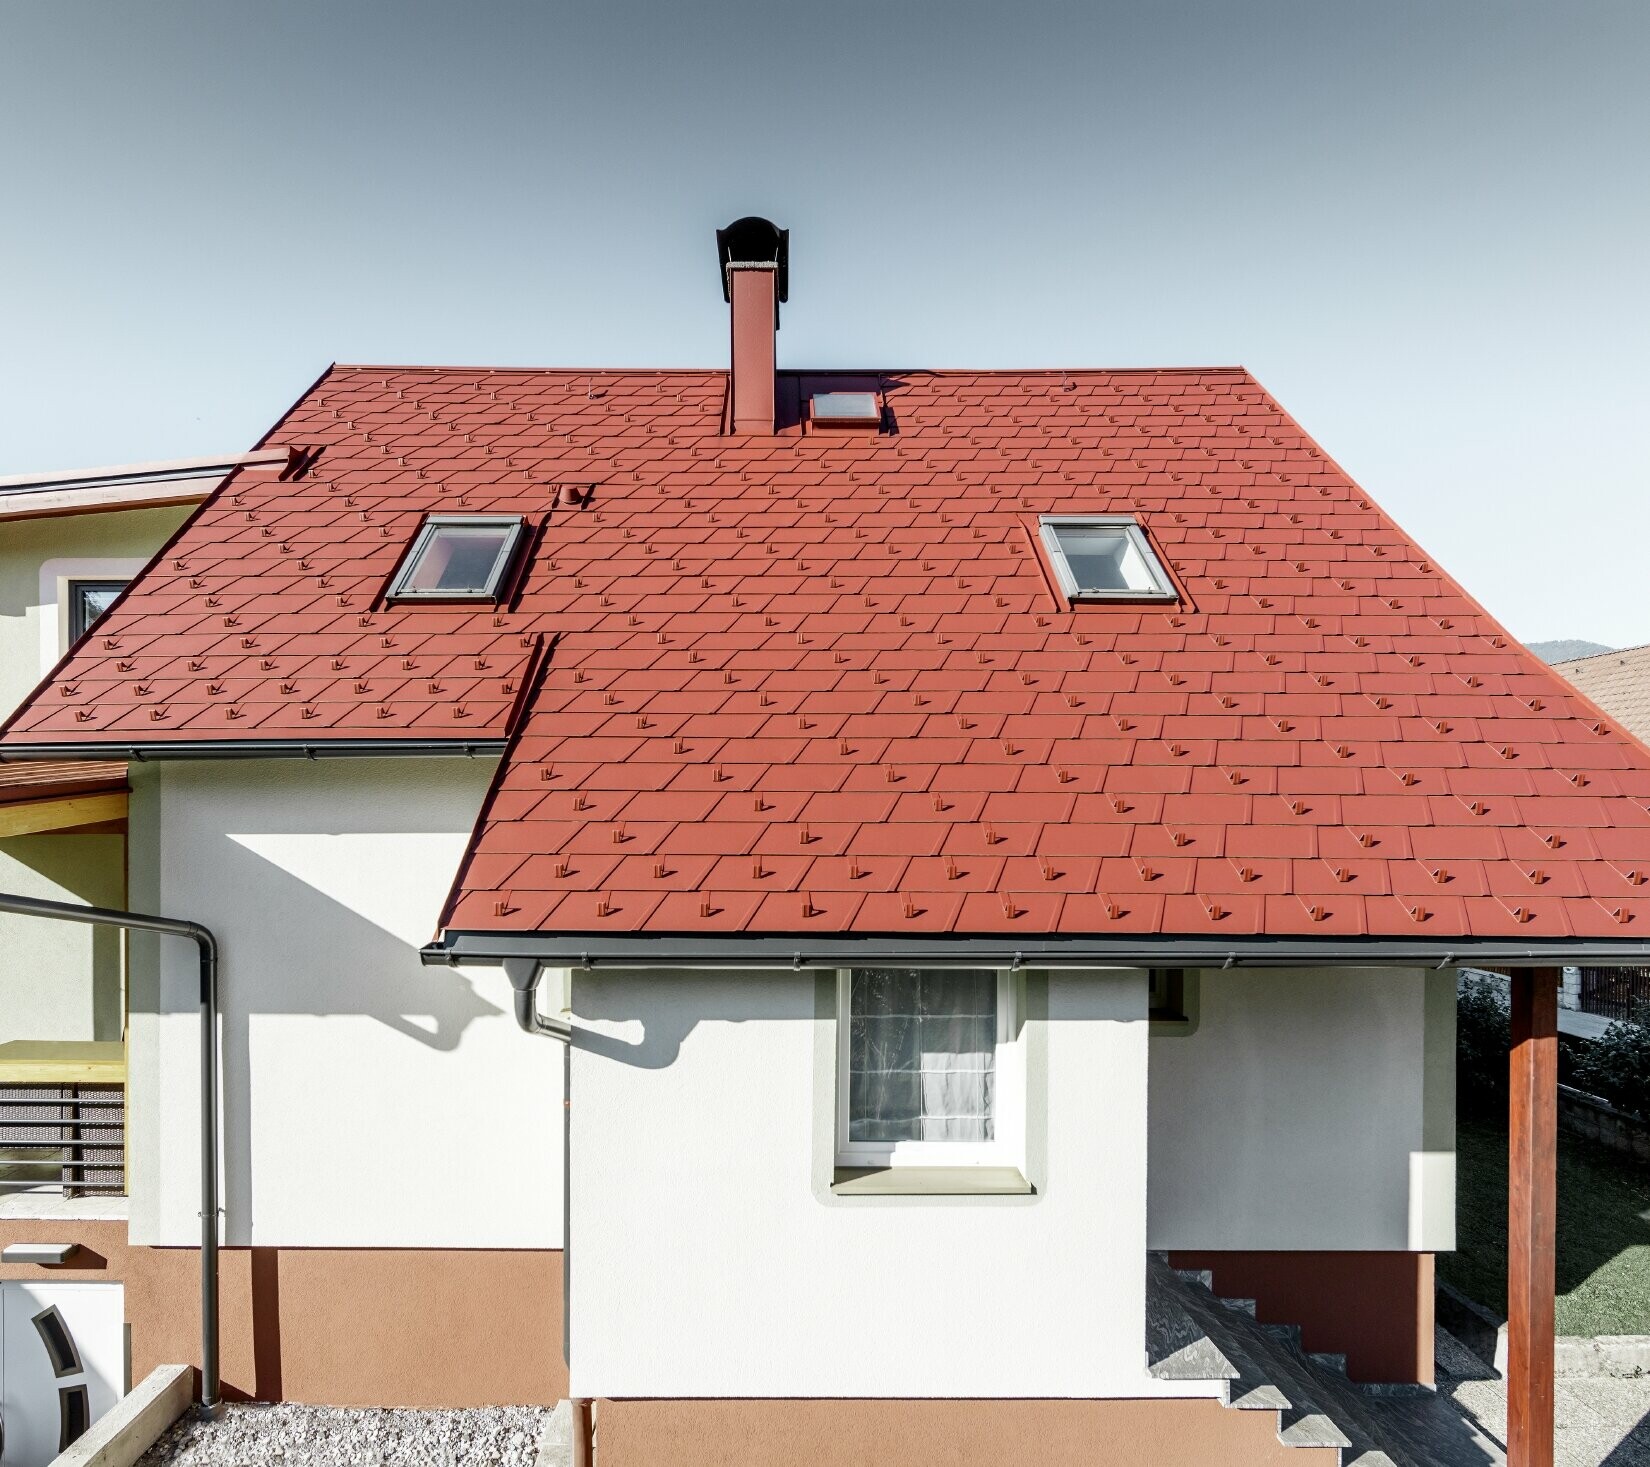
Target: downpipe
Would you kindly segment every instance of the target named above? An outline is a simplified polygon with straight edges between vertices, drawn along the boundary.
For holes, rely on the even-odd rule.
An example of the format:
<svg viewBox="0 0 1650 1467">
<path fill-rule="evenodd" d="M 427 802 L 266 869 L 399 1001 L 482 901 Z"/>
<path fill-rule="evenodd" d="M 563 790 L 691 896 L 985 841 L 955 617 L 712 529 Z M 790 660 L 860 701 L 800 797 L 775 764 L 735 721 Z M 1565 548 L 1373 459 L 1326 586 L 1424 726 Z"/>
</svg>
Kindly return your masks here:
<svg viewBox="0 0 1650 1467">
<path fill-rule="evenodd" d="M 0 893 L 0 912 L 182 937 L 195 942 L 199 953 L 199 1001 L 201 1025 L 201 1271 L 200 1292 L 202 1344 L 200 1417 L 212 1419 L 222 1414 L 220 1367 L 218 1200 L 218 944 L 211 931 L 198 923 L 114 909 L 100 908 Z"/>
<path fill-rule="evenodd" d="M 537 993 L 542 974 L 542 965 L 538 958 L 504 958 L 502 965 L 514 991 L 514 1004 L 517 1021 L 523 1031 L 552 1038 L 564 1044 L 571 1044 L 572 1028 L 569 1021 L 549 1018 L 538 1012 Z"/>
<path fill-rule="evenodd" d="M 537 1008 L 537 994 L 543 967 L 538 958 L 507 958 L 501 963 L 513 988 L 515 1014 L 519 1027 L 526 1033 L 552 1038 L 571 1048 L 573 1031 L 570 1021 L 547 1018 Z M 571 1467 L 593 1467 L 594 1455 L 592 1408 L 588 1398 L 570 1398 Z M 570 1155 L 570 1097 L 564 1104 L 564 1167 Z M 564 1172 L 564 1210 L 570 1202 L 570 1193 Z M 564 1294 L 564 1309 L 570 1300 Z"/>
</svg>

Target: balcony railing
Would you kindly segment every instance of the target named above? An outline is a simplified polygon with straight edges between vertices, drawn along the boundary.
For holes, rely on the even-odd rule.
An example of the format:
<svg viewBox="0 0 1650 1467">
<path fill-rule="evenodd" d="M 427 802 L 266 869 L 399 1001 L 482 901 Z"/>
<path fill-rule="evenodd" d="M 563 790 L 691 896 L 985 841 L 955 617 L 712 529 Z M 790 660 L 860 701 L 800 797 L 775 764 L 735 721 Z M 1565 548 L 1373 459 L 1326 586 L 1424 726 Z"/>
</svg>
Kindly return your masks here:
<svg viewBox="0 0 1650 1467">
<path fill-rule="evenodd" d="M 46 1192 L 72 1197 L 120 1195 L 125 1191 L 125 1048 L 118 1043 L 67 1043 L 16 1041 L 0 1046 L 0 1199 L 21 1193 Z"/>
</svg>

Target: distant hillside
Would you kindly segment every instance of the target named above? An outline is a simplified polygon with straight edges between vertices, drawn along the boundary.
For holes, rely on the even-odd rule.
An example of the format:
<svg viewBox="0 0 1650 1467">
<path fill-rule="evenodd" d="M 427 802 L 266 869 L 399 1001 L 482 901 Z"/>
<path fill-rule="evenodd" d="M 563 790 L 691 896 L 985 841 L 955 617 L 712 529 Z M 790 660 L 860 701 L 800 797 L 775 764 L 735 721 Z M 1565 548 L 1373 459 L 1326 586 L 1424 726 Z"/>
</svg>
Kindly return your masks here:
<svg viewBox="0 0 1650 1467">
<path fill-rule="evenodd" d="M 1549 664 L 1605 653 L 1617 649 L 1590 641 L 1578 639 L 1561 639 L 1527 643 L 1528 648 Z"/>
</svg>

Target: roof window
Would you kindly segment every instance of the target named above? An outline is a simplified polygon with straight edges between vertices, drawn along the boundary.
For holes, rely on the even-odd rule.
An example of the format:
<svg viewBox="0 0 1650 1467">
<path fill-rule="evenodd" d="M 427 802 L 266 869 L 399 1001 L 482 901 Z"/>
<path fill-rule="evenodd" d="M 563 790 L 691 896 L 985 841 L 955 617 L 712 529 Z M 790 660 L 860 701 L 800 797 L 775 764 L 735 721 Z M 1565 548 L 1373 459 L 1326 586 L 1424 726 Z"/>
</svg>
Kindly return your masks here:
<svg viewBox="0 0 1650 1467">
<path fill-rule="evenodd" d="M 496 601 L 523 537 L 523 519 L 519 516 L 479 515 L 428 515 L 390 583 L 389 600 Z"/>
<path fill-rule="evenodd" d="M 810 399 L 810 416 L 812 423 L 818 426 L 879 427 L 882 419 L 881 406 L 877 392 L 856 391 L 852 392 L 815 392 Z"/>
<path fill-rule="evenodd" d="M 1041 536 L 1064 592 L 1073 601 L 1095 599 L 1178 599 L 1177 592 L 1139 524 L 1127 516 L 1062 517 L 1044 515 L 1040 522 Z"/>
</svg>

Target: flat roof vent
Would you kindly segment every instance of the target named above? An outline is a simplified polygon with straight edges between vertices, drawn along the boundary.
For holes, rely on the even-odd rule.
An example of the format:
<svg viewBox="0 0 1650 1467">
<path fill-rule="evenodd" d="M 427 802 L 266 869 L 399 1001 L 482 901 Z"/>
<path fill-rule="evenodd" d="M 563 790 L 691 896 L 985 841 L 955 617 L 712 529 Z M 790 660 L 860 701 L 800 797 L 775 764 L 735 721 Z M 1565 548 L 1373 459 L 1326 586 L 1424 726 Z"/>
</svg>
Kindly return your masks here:
<svg viewBox="0 0 1650 1467">
<path fill-rule="evenodd" d="M 877 393 L 862 391 L 822 392 L 813 394 L 810 400 L 810 420 L 815 425 L 823 427 L 841 426 L 848 427 L 879 427 L 882 419 L 881 403 Z"/>
</svg>

